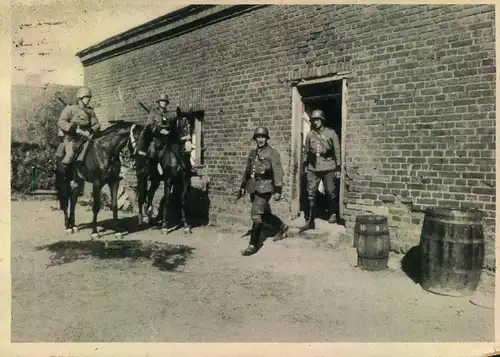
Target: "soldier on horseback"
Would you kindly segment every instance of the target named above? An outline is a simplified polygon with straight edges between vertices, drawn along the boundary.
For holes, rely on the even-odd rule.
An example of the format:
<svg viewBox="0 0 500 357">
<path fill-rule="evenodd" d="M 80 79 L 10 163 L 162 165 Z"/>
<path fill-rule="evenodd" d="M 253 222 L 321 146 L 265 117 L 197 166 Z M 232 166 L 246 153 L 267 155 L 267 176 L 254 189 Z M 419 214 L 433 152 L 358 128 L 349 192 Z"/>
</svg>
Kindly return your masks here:
<svg viewBox="0 0 500 357">
<path fill-rule="evenodd" d="M 165 136 L 169 134 L 170 121 L 167 117 L 167 107 L 170 102 L 168 95 L 162 94 L 156 101 L 157 105 L 151 109 L 146 120 L 145 126 L 145 130 L 157 131 L 161 134 Z M 162 142 L 155 134 L 151 137 L 147 136 L 144 131 L 138 140 L 137 153 L 140 156 L 145 156 L 151 159 L 155 159 L 159 150 L 161 150 Z"/>
<path fill-rule="evenodd" d="M 81 87 L 77 93 L 77 103 L 73 105 L 69 105 L 64 108 L 57 123 L 58 127 L 64 134 L 64 139 L 56 156 L 63 157 L 61 163 L 67 170 L 71 170 L 73 178 L 71 182 L 72 189 L 78 187 L 78 182 L 76 170 L 76 161 L 75 159 L 76 153 L 83 143 L 91 139 L 93 133 L 100 130 L 100 124 L 96 116 L 93 108 L 89 104 L 92 97 L 91 90 L 87 87 Z M 78 156 L 78 161 L 82 160 L 82 156 Z"/>
</svg>

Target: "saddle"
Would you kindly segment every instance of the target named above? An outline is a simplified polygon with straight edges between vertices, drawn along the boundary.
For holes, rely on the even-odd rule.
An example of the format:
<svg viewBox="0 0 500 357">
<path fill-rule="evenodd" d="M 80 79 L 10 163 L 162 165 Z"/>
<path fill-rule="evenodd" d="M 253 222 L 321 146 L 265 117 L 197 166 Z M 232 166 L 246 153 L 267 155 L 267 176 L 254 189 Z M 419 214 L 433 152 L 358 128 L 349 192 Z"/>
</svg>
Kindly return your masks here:
<svg viewBox="0 0 500 357">
<path fill-rule="evenodd" d="M 83 174 L 80 169 L 80 165 L 84 158 L 87 150 L 87 148 L 91 140 L 84 140 L 76 145 L 74 149 L 74 157 L 73 161 L 74 169 L 76 170 L 77 176 L 83 181 L 87 180 L 85 179 L 87 178 Z M 64 155 L 60 156 L 57 161 L 59 165 L 64 157 Z"/>
</svg>

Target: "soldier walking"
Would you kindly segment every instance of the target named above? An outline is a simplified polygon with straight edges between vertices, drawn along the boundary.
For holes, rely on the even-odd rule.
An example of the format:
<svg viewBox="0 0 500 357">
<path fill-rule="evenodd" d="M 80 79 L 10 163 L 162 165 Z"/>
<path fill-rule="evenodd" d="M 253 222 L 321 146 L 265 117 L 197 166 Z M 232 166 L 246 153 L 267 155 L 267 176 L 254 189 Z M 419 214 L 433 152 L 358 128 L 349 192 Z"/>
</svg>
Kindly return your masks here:
<svg viewBox="0 0 500 357">
<path fill-rule="evenodd" d="M 306 175 L 309 206 L 308 212 L 305 213 L 306 224 L 298 231 L 301 232 L 310 229 L 315 229 L 315 200 L 316 194 L 320 181 L 323 181 L 327 197 L 330 214 L 329 223 L 338 223 L 338 206 L 336 200 L 335 179 L 339 177 L 341 160 L 339 139 L 337 133 L 332 129 L 324 126 L 325 116 L 323 110 L 313 110 L 311 117 L 311 129 L 306 136 L 305 149 L 305 161 L 304 165 L 307 171 Z"/>
<path fill-rule="evenodd" d="M 71 183 L 72 188 L 76 188 L 79 186 L 76 171 L 75 153 L 78 149 L 85 141 L 90 139 L 93 133 L 99 131 L 101 127 L 94 110 L 89 104 L 92 97 L 91 90 L 87 87 L 81 87 L 77 93 L 77 103 L 73 105 L 69 105 L 64 108 L 57 123 L 58 127 L 64 134 L 63 144 L 61 147 L 62 150 L 58 150 L 57 156 L 64 156 L 61 162 L 67 169 L 72 170 L 73 179 Z"/>
<path fill-rule="evenodd" d="M 288 230 L 288 226 L 272 213 L 269 202 L 274 193 L 274 201 L 280 201 L 282 192 L 282 184 L 283 172 L 281 164 L 280 154 L 268 144 L 269 136 L 268 128 L 263 127 L 259 127 L 255 129 L 253 137 L 257 144 L 256 148 L 250 151 L 245 169 L 242 176 L 242 182 L 240 188 L 240 195 L 244 195 L 248 191 L 252 203 L 251 210 L 252 230 L 249 245 L 241 254 L 245 256 L 254 254 L 261 246 L 260 235 L 263 221 L 279 229 L 274 241 L 282 239 Z"/>
</svg>

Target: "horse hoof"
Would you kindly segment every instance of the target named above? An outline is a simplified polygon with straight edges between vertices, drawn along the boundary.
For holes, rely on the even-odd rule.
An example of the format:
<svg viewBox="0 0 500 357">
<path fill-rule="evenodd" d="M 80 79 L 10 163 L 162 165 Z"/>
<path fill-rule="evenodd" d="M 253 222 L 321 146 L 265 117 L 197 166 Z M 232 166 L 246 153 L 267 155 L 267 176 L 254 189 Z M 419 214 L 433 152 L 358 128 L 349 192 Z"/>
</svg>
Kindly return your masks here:
<svg viewBox="0 0 500 357">
<path fill-rule="evenodd" d="M 99 239 L 100 237 L 99 233 L 93 233 L 92 235 L 91 233 L 91 238 L 94 239 Z"/>
<path fill-rule="evenodd" d="M 78 227 L 73 227 L 72 230 L 74 234 L 75 232 L 75 234 L 79 232 L 79 231 Z"/>
<path fill-rule="evenodd" d="M 74 232 L 73 231 L 71 228 L 69 228 L 65 230 L 66 234 L 70 234 Z"/>
<path fill-rule="evenodd" d="M 192 234 L 192 232 L 191 228 L 185 228 L 184 231 L 185 234 Z"/>
<path fill-rule="evenodd" d="M 115 233 L 115 237 L 118 239 L 123 239 L 123 237 L 122 233 Z"/>
<path fill-rule="evenodd" d="M 168 233 L 168 229 L 167 228 L 163 228 L 162 227 L 161 232 L 163 235 L 167 235 Z"/>
</svg>

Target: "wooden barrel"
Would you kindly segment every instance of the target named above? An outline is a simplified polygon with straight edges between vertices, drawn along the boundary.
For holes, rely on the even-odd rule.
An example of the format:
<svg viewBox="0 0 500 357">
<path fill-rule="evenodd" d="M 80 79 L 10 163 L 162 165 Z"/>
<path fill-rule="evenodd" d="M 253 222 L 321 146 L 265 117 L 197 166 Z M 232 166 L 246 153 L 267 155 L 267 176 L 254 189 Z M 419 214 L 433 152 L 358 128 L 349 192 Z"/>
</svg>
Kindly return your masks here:
<svg viewBox="0 0 500 357">
<path fill-rule="evenodd" d="M 440 208 L 429 208 L 425 216 L 420 240 L 421 260 L 421 285 L 423 289 L 440 295 L 457 296 L 469 296 L 474 293 L 479 283 L 485 257 L 485 246 L 482 219 L 485 213 L 475 210 Z"/>
<path fill-rule="evenodd" d="M 386 269 L 388 264 L 390 247 L 390 238 L 387 217 L 376 215 L 363 215 L 357 217 L 354 232 L 354 245 L 357 249 L 358 261 L 358 265 L 361 269 L 373 271 Z"/>
</svg>

